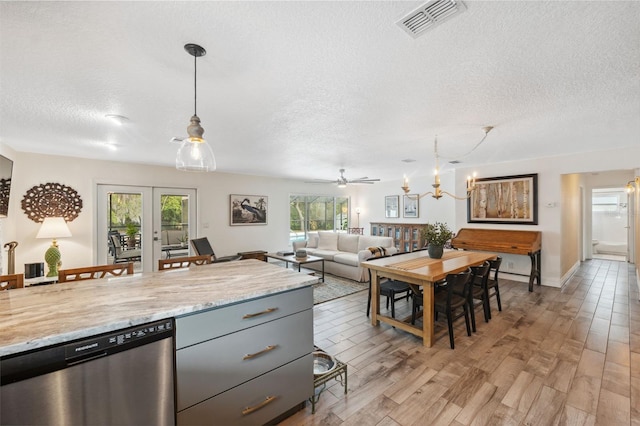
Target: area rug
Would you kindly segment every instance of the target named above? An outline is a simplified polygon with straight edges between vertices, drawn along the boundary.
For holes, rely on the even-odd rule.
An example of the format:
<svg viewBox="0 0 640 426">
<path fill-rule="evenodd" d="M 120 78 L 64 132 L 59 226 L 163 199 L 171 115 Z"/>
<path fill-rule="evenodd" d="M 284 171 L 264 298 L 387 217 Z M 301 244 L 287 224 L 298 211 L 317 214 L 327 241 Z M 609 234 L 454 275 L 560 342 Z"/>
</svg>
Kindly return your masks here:
<svg viewBox="0 0 640 426">
<path fill-rule="evenodd" d="M 327 274 L 325 274 L 325 282 L 320 282 L 313 285 L 314 304 L 317 304 L 349 295 L 364 290 L 368 290 L 368 282 L 361 283 Z"/>
</svg>

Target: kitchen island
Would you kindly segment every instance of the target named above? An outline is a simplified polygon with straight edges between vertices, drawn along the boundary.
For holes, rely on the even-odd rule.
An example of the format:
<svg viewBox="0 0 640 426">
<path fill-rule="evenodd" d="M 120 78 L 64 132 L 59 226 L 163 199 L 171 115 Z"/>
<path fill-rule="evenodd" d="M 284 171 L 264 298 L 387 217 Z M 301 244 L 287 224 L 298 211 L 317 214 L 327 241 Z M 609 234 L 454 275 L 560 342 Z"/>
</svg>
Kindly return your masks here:
<svg viewBox="0 0 640 426">
<path fill-rule="evenodd" d="M 261 409 L 268 405 L 275 407 L 286 397 L 254 396 L 255 391 L 282 380 L 300 379 L 302 391 L 293 405 L 300 403 L 313 393 L 312 352 L 313 348 L 312 287 L 317 278 L 251 259 L 182 269 L 97 280 L 56 284 L 0 292 L 3 326 L 0 335 L 0 354 L 3 358 L 164 319 L 176 318 L 177 424 L 202 423 L 214 424 L 222 422 L 225 414 L 217 411 L 228 406 L 225 395 L 236 401 L 239 395 L 259 402 L 247 402 L 240 411 L 240 423 L 261 410 L 273 414 L 273 408 Z M 223 355 L 238 351 L 246 354 L 242 370 L 229 363 L 237 362 Z M 258 345 L 256 352 L 248 352 L 247 342 Z M 261 337 L 271 342 L 263 348 L 258 341 Z M 263 424 L 273 417 L 258 417 Z M 234 370 L 243 374 L 223 374 Z M 285 409 L 293 408 L 289 400 Z M 218 398 L 223 404 L 214 404 Z"/>
</svg>

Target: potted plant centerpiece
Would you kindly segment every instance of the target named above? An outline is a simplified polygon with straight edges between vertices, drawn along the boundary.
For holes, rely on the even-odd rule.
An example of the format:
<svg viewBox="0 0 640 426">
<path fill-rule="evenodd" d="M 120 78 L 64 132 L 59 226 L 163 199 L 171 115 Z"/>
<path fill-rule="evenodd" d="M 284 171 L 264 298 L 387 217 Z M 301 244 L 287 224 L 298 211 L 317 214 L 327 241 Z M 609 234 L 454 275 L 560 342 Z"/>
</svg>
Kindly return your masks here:
<svg viewBox="0 0 640 426">
<path fill-rule="evenodd" d="M 446 223 L 438 222 L 431 224 L 427 223 L 422 229 L 421 233 L 426 245 L 428 249 L 429 257 L 437 259 L 441 258 L 443 254 L 443 250 L 445 245 L 454 235 Z"/>
</svg>

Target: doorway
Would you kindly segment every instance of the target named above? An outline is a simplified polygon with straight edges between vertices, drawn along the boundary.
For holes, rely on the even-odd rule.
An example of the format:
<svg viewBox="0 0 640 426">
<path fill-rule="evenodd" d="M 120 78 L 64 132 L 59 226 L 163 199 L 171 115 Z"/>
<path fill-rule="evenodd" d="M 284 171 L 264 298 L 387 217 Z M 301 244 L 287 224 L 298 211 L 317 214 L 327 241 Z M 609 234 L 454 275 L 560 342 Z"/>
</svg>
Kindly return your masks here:
<svg viewBox="0 0 640 426">
<path fill-rule="evenodd" d="M 629 198 L 624 188 L 604 188 L 592 189 L 592 250 L 594 259 L 599 259 L 623 261 L 627 260 L 629 248 L 628 242 L 629 236 Z"/>
<path fill-rule="evenodd" d="M 96 263 L 103 264 L 125 262 L 130 260 L 134 262 L 135 272 L 157 271 L 158 260 L 162 258 L 190 255 L 189 240 L 196 236 L 196 190 L 188 188 L 172 188 L 99 184 L 97 189 L 98 211 L 96 228 L 97 234 L 95 241 L 97 242 Z"/>
</svg>

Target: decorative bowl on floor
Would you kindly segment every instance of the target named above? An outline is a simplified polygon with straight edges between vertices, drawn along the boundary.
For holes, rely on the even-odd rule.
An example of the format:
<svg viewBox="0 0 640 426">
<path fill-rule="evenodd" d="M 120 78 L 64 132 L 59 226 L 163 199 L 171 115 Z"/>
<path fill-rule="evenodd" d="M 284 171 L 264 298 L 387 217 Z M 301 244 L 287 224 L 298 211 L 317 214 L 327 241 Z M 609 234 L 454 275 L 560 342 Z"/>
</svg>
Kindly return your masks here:
<svg viewBox="0 0 640 426">
<path fill-rule="evenodd" d="M 314 377 L 318 377 L 328 373 L 337 367 L 337 363 L 333 357 L 325 352 L 320 351 L 312 352 L 313 358 L 313 365 Z"/>
</svg>

